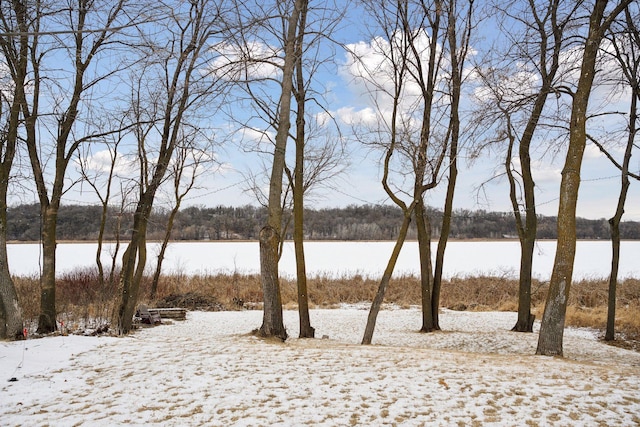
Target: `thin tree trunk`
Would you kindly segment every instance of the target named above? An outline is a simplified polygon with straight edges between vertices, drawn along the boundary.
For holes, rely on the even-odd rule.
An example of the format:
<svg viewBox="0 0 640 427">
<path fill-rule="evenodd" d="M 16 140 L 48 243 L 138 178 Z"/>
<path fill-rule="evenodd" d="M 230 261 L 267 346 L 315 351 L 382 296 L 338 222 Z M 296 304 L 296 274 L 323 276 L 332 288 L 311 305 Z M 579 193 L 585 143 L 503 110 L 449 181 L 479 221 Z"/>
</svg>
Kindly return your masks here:
<svg viewBox="0 0 640 427">
<path fill-rule="evenodd" d="M 378 314 L 380 310 L 385 294 L 398 258 L 404 243 L 408 230 L 411 219 L 411 209 L 405 215 L 399 234 L 393 249 L 392 254 L 388 262 L 380 282 L 379 287 L 370 309 L 364 335 L 362 341 L 362 345 L 370 345 L 372 341 Z"/>
<path fill-rule="evenodd" d="M 607 341 L 611 341 L 615 340 L 615 324 L 616 306 L 617 280 L 619 267 L 620 249 L 620 238 L 619 225 L 622 212 L 621 211 L 619 217 L 616 211 L 616 215 L 609 220 L 611 234 L 612 250 L 611 270 L 609 279 L 608 294 L 607 321 L 606 325 L 605 340 Z M 618 205 L 620 207 L 620 200 Z"/>
<path fill-rule="evenodd" d="M 299 30 L 296 42 L 296 87 L 295 94 L 297 106 L 296 131 L 296 145 L 293 193 L 294 203 L 293 209 L 294 223 L 294 242 L 296 261 L 299 321 L 300 325 L 299 338 L 314 338 L 315 330 L 311 325 L 310 318 L 305 256 L 304 251 L 304 195 L 305 191 L 304 172 L 305 148 L 306 144 L 305 123 L 306 94 L 302 60 L 303 52 L 303 38 L 306 26 L 307 4 L 304 3 L 300 15 L 298 26 Z"/>
<path fill-rule="evenodd" d="M 152 299 L 156 298 L 160 276 L 161 274 L 162 266 L 166 251 L 170 240 L 175 218 L 176 217 L 181 205 L 179 198 L 177 202 L 171 211 L 169 216 L 165 233 L 158 256 L 156 266 L 153 277 L 151 286 L 150 297 Z"/>
<path fill-rule="evenodd" d="M 294 216 L 294 243 L 296 262 L 298 301 L 298 306 L 300 326 L 299 338 L 313 338 L 315 335 L 315 330 L 311 325 L 309 312 L 308 291 L 306 272 L 306 266 L 304 250 L 304 178 L 303 174 L 304 160 L 304 141 L 299 140 L 304 137 L 304 131 L 299 131 L 296 141 L 296 165 L 294 175 Z M 298 126 L 304 128 L 304 119 Z M 299 115 L 298 120 L 302 120 Z"/>
<path fill-rule="evenodd" d="M 442 224 L 436 255 L 432 295 L 433 330 L 440 330 L 439 319 L 439 313 L 440 297 L 444 264 L 444 257 L 450 232 L 454 198 L 458 173 L 457 162 L 460 127 L 459 109 L 462 85 L 462 71 L 472 29 L 471 21 L 473 14 L 472 2 L 469 6 L 466 17 L 467 21 L 466 29 L 463 38 L 464 42 L 459 46 L 456 29 L 457 21 L 456 2 L 449 4 L 447 30 L 451 63 L 451 111 L 449 129 L 450 138 L 449 157 L 449 177 L 445 199 Z"/>
<path fill-rule="evenodd" d="M 630 183 L 628 174 L 630 161 L 632 154 L 636 132 L 638 89 L 633 91 L 630 109 L 629 126 L 629 134 L 621 171 L 621 187 L 615 215 L 609 220 L 611 234 L 612 248 L 612 253 L 611 270 L 609 280 L 607 322 L 605 336 L 605 340 L 610 341 L 615 340 L 615 322 L 617 286 L 620 255 L 620 231 L 619 227 L 624 211 L 628 190 Z"/>
</svg>

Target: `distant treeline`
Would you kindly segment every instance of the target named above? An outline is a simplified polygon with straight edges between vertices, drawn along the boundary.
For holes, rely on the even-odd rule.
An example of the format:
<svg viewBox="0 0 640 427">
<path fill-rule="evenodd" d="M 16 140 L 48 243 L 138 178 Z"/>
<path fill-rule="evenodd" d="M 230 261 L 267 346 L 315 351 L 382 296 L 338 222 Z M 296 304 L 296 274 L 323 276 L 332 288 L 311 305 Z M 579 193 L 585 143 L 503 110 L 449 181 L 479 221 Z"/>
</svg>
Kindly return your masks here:
<svg viewBox="0 0 640 427">
<path fill-rule="evenodd" d="M 307 210 L 305 216 L 305 233 L 308 240 L 395 240 L 402 221 L 402 213 L 397 207 L 382 205 L 364 205 L 336 208 Z M 175 220 L 172 233 L 172 240 L 257 240 L 260 229 L 266 222 L 266 212 L 265 208 L 252 206 L 234 207 L 189 207 L 181 210 Z M 450 237 L 463 239 L 482 238 L 495 239 L 517 237 L 513 215 L 509 213 L 491 212 L 480 210 L 456 210 L 453 217 Z M 66 205 L 60 208 L 57 228 L 59 240 L 96 240 L 100 229 L 101 206 Z M 34 204 L 9 207 L 7 230 L 9 240 L 26 241 L 37 241 L 40 237 L 40 207 Z M 114 240 L 119 233 L 121 240 L 129 237 L 134 212 L 122 212 L 110 208 L 104 236 L 105 240 Z M 607 219 L 592 220 L 577 218 L 577 238 L 582 239 L 606 239 L 610 237 Z M 169 215 L 169 210 L 155 209 L 149 225 L 148 240 L 158 240 L 164 237 Z M 556 217 L 538 216 L 538 239 L 556 239 Z M 640 222 L 627 221 L 621 224 L 621 235 L 623 239 L 640 239 Z M 439 236 L 442 211 L 431 209 L 430 214 L 434 236 Z M 408 238 L 416 239 L 416 231 L 411 229 Z M 292 220 L 286 238 L 291 238 Z"/>
</svg>

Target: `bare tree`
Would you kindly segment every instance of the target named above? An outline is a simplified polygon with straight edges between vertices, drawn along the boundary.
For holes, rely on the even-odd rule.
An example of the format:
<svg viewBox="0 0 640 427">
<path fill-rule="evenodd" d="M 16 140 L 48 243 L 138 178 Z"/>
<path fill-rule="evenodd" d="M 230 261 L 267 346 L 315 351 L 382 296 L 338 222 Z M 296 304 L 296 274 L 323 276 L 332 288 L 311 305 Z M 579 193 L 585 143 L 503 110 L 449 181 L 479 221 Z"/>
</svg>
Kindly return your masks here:
<svg viewBox="0 0 640 427">
<path fill-rule="evenodd" d="M 587 109 L 596 70 L 596 60 L 601 42 L 613 21 L 631 2 L 631 0 L 620 0 L 607 12 L 608 0 L 595 0 L 588 19 L 588 29 L 584 41 L 580 76 L 573 96 L 569 134 L 569 144 L 562 174 L 557 222 L 558 234 L 556 254 L 543 315 L 536 354 L 559 356 L 563 355 L 563 338 L 567 304 L 571 285 L 576 244 L 576 208 L 582 162 L 587 136 L 586 129 Z"/>
<path fill-rule="evenodd" d="M 164 237 L 159 250 L 151 285 L 150 296 L 153 300 L 156 297 L 164 259 L 168 245 L 172 235 L 173 226 L 177 215 L 185 198 L 195 187 L 198 179 L 204 171 L 207 164 L 214 162 L 208 150 L 208 144 L 197 144 L 194 140 L 207 138 L 194 128 L 191 133 L 185 134 L 181 137 L 182 143 L 176 149 L 176 154 L 170 168 L 173 183 L 172 187 L 173 193 L 173 206 L 171 207 L 165 228 Z"/>
<path fill-rule="evenodd" d="M 260 135 L 253 139 L 255 145 L 246 150 L 264 153 L 269 158 L 264 164 L 268 178 L 268 192 L 258 188 L 252 189 L 267 208 L 267 222 L 261 230 L 259 238 L 262 288 L 264 301 L 262 326 L 254 332 L 263 337 L 276 337 L 286 341 L 287 335 L 283 321 L 278 265 L 288 217 L 285 213 L 286 195 L 291 188 L 284 189 L 284 175 L 286 167 L 287 142 L 292 136 L 290 132 L 292 120 L 292 99 L 294 95 L 294 77 L 303 38 L 299 33 L 302 16 L 307 14 L 309 1 L 305 0 L 297 0 L 289 2 L 248 2 L 236 1 L 236 18 L 239 23 L 238 30 L 229 36 L 228 42 L 220 46 L 220 59 L 227 66 L 229 81 L 238 89 L 234 110 L 229 115 L 230 119 L 239 125 L 241 134 Z M 244 110 L 239 116 L 235 110 L 236 105 L 249 106 L 249 115 Z M 253 181 L 257 175 L 252 170 L 247 181 Z"/>
<path fill-rule="evenodd" d="M 2 76 L 5 83 L 0 91 L 0 120 L 2 120 L 2 129 L 0 129 L 0 339 L 17 339 L 23 337 L 23 322 L 22 313 L 15 286 L 9 271 L 7 248 L 7 200 L 13 164 L 17 149 L 20 123 L 20 100 L 24 95 L 24 88 L 27 82 L 28 62 L 28 51 L 30 43 L 27 5 L 20 1 L 14 1 L 10 4 L 4 3 L 0 4 L 0 32 L 4 33 L 0 38 L 0 47 L 7 70 L 8 76 Z M 17 36 L 8 36 L 14 32 Z"/>
<path fill-rule="evenodd" d="M 559 72 L 563 51 L 567 48 L 569 36 L 565 30 L 574 20 L 579 3 L 564 4 L 558 1 L 544 2 L 525 1 L 495 4 L 499 11 L 497 21 L 510 24 L 502 26 L 502 30 L 509 42 L 506 53 L 496 52 L 499 57 L 497 61 L 505 70 L 500 70 L 494 65 L 481 65 L 478 72 L 486 89 L 483 95 L 488 98 L 480 113 L 484 124 L 496 120 L 500 123 L 499 128 L 488 126 L 493 132 L 490 137 L 493 141 L 506 140 L 507 146 L 504 164 L 521 251 L 519 278 L 518 319 L 513 331 L 532 332 L 535 317 L 531 313 L 531 287 L 533 258 L 537 229 L 537 219 L 535 199 L 535 182 L 533 177 L 531 154 L 534 139 L 550 95 L 566 92 L 562 85 L 563 74 Z M 514 168 L 513 151 L 517 151 L 519 168 Z M 520 23 L 516 32 L 510 25 L 514 22 Z M 486 112 L 496 108 L 497 118 Z M 531 87 L 531 81 L 536 81 L 536 87 Z"/>
<path fill-rule="evenodd" d="M 431 296 L 431 311 L 432 325 L 428 324 L 429 316 L 423 315 L 423 330 L 439 330 L 439 307 L 445 251 L 450 231 L 453 211 L 453 202 L 458 172 L 457 162 L 459 153 L 461 125 L 460 112 L 460 102 L 462 94 L 463 74 L 466 59 L 469 54 L 475 10 L 473 1 L 466 2 L 450 1 L 446 9 L 448 18 L 447 31 L 449 48 L 450 72 L 449 90 L 450 106 L 449 121 L 447 134 L 449 150 L 448 181 L 443 212 L 443 216 L 436 254 L 436 259 Z M 456 32 L 458 27 L 462 29 L 461 33 Z M 425 309 L 423 301 L 423 313 Z M 457 4 L 463 6 L 458 8 Z"/>
<path fill-rule="evenodd" d="M 29 50 L 30 65 L 33 75 L 29 92 L 20 97 L 26 135 L 26 143 L 41 209 L 42 233 L 41 313 L 38 322 L 38 333 L 48 333 L 57 329 L 55 304 L 56 226 L 58 211 L 62 197 L 68 188 L 67 169 L 79 146 L 95 138 L 103 137 L 106 132 L 92 129 L 90 116 L 91 110 L 88 106 L 89 92 L 114 75 L 126 62 L 112 61 L 113 68 L 93 66 L 103 55 L 109 46 L 109 55 L 114 55 L 114 47 L 120 34 L 117 29 L 131 25 L 137 20 L 135 13 L 125 12 L 126 1 L 122 0 L 110 5 L 98 4 L 88 0 L 77 0 L 71 7 L 54 10 L 42 10 L 43 5 L 38 2 L 28 9 L 28 21 L 37 23 L 32 30 L 35 35 L 41 32 L 42 19 L 47 19 L 47 24 L 61 30 L 42 34 L 33 40 Z M 66 67 L 69 71 L 69 78 L 59 71 Z M 48 59 L 56 64 L 50 69 L 46 67 Z M 51 136 L 52 144 L 46 144 L 46 135 Z M 47 38 L 45 48 L 41 49 L 45 34 Z M 44 111 L 45 105 L 51 106 L 52 111 Z M 45 88 L 41 83 L 46 81 L 50 84 Z M 48 177 L 52 177 L 52 182 L 47 186 Z M 93 103 L 91 108 L 97 108 L 98 103 Z M 54 166 L 52 171 L 47 170 L 49 165 Z"/>
<path fill-rule="evenodd" d="M 381 48 L 384 65 L 379 65 L 374 69 L 366 69 L 366 58 L 359 64 L 369 85 L 375 88 L 372 94 L 382 117 L 388 104 L 393 106 L 384 124 L 384 131 L 378 133 L 379 142 L 388 138 L 389 143 L 378 143 L 385 147 L 383 186 L 391 200 L 404 211 L 404 219 L 394 249 L 372 304 L 362 343 L 370 345 L 376 320 L 397 256 L 405 238 L 411 218 L 415 218 L 418 238 L 421 273 L 422 315 L 421 330 L 426 332 L 438 329 L 439 281 L 433 280 L 441 276 L 449 225 L 448 218 L 442 224 L 435 274 L 431 260 L 431 221 L 424 202 L 425 194 L 441 183 L 443 166 L 448 156 L 449 183 L 445 204 L 445 215 L 451 215 L 457 172 L 457 156 L 460 123 L 458 110 L 462 83 L 462 71 L 467 53 L 473 13 L 472 2 L 458 9 L 460 1 L 404 1 L 393 4 L 378 1 L 366 2 L 367 10 L 379 26 L 374 31 L 382 31 L 389 48 Z M 412 183 L 411 190 L 403 189 L 399 184 L 404 181 Z M 390 75 L 379 75 L 388 67 Z M 455 28 L 464 28 L 459 37 Z M 395 166 L 392 160 L 394 153 L 398 160 Z M 392 174 L 400 178 L 395 183 Z"/>
<path fill-rule="evenodd" d="M 639 181 L 640 176 L 631 172 L 630 163 L 633 152 L 637 146 L 635 142 L 638 130 L 638 104 L 640 100 L 640 35 L 637 24 L 639 18 L 637 7 L 628 6 L 624 11 L 623 17 L 613 24 L 607 38 L 612 48 L 612 52 L 604 51 L 605 55 L 610 56 L 618 65 L 622 78 L 615 87 L 629 88 L 630 94 L 630 100 L 628 118 L 626 125 L 627 138 L 622 163 L 618 162 L 610 152 L 596 139 L 588 136 L 621 172 L 621 185 L 615 213 L 608 221 L 610 226 L 612 246 L 612 253 L 611 270 L 609 278 L 607 322 L 605 336 L 606 341 L 615 340 L 615 325 L 616 299 L 620 253 L 620 224 L 624 211 L 631 177 Z"/>
<path fill-rule="evenodd" d="M 283 17 L 287 20 L 286 35 L 284 42 L 284 63 L 282 67 L 282 89 L 280 95 L 279 110 L 272 168 L 269 184 L 268 213 L 268 222 L 260 233 L 261 275 L 264 298 L 264 305 L 263 322 L 259 330 L 261 336 L 269 337 L 273 336 L 285 340 L 287 336 L 282 317 L 282 306 L 278 274 L 278 251 L 282 238 L 282 188 L 286 149 L 290 126 L 291 102 L 293 90 L 293 77 L 297 61 L 296 56 L 297 33 L 302 12 L 307 9 L 308 0 L 296 0 L 287 16 Z"/>
<path fill-rule="evenodd" d="M 374 1 L 366 3 L 367 11 L 377 24 L 376 31 L 384 32 L 384 39 L 374 38 L 381 65 L 368 69 L 365 58 L 358 58 L 358 52 L 351 53 L 360 69 L 360 75 L 372 89 L 371 95 L 378 111 L 380 127 L 373 133 L 374 144 L 384 148 L 382 185 L 390 199 L 403 210 L 403 220 L 392 252 L 372 303 L 363 337 L 362 344 L 370 344 L 372 339 L 378 313 L 380 309 L 400 251 L 406 238 L 411 218 L 416 217 L 421 242 L 420 257 L 423 276 L 422 289 L 424 301 L 428 300 L 427 309 L 423 314 L 423 321 L 431 325 L 431 291 L 430 236 L 423 201 L 424 192 L 435 187 L 440 179 L 440 170 L 446 155 L 446 137 L 435 131 L 443 112 L 434 108 L 439 90 L 442 54 L 440 34 L 441 30 L 441 13 L 444 3 L 439 1 L 433 3 L 419 2 L 399 2 L 395 4 Z M 412 183 L 411 190 L 403 189 L 401 183 L 406 180 Z M 395 154 L 397 164 L 392 162 Z"/>
<path fill-rule="evenodd" d="M 116 244 L 111 259 L 111 264 L 107 280 L 105 280 L 105 269 L 102 259 L 108 223 L 110 218 L 110 206 L 112 202 L 113 188 L 118 185 L 118 175 L 117 170 L 122 162 L 120 148 L 125 138 L 129 134 L 126 124 L 122 121 L 126 114 L 121 114 L 120 118 L 122 131 L 107 137 L 96 144 L 92 143 L 80 148 L 77 162 L 82 178 L 81 185 L 86 183 L 97 197 L 101 206 L 101 212 L 100 223 L 97 237 L 96 264 L 98 271 L 98 278 L 102 295 L 106 295 L 106 289 L 111 288 L 114 282 L 114 274 L 116 266 L 116 259 L 119 248 L 119 226 L 121 219 L 121 215 L 117 215 L 115 226 L 116 230 L 114 238 Z M 128 191 L 122 191 L 121 204 L 125 205 Z M 103 149 L 97 152 L 93 150 L 96 146 Z M 119 120 L 115 117 L 111 117 L 107 120 Z M 123 205 L 119 212 L 123 212 Z M 108 156 L 108 160 L 104 156 Z"/>
<path fill-rule="evenodd" d="M 295 67 L 295 82 L 293 91 L 297 105 L 295 146 L 295 165 L 293 183 L 294 242 L 296 261 L 297 285 L 298 292 L 299 338 L 314 338 L 315 330 L 311 325 L 309 311 L 309 305 L 306 266 L 304 250 L 304 152 L 306 132 L 305 132 L 306 89 L 303 66 L 303 45 L 306 28 L 308 3 L 304 2 L 298 21 L 298 35 L 296 40 L 295 53 L 296 58 Z"/>
<path fill-rule="evenodd" d="M 166 179 L 166 174 L 176 149 L 181 143 L 183 127 L 190 117 L 189 113 L 197 107 L 208 105 L 214 111 L 217 104 L 209 103 L 214 95 L 221 95 L 219 82 L 210 68 L 208 53 L 214 38 L 226 24 L 224 4 L 206 0 L 199 0 L 177 6 L 172 4 L 160 5 L 166 19 L 155 24 L 158 32 L 146 38 L 149 61 L 145 63 L 133 89 L 133 108 L 134 122 L 139 124 L 133 131 L 137 144 L 137 154 L 139 162 L 139 191 L 129 244 L 123 254 L 120 282 L 120 301 L 114 315 L 117 334 L 126 334 L 131 330 L 133 318 L 139 295 L 140 285 L 146 264 L 146 231 L 153 204 L 158 190 Z"/>
<path fill-rule="evenodd" d="M 328 134 L 326 123 L 333 120 L 318 120 L 319 116 L 330 117 L 321 91 L 317 89 L 316 73 L 321 66 L 333 60 L 328 47 L 333 43 L 332 34 L 347 6 L 316 2 L 311 8 L 306 1 L 301 3 L 265 2 L 258 4 L 242 2 L 238 10 L 238 19 L 246 23 L 221 50 L 221 57 L 232 71 L 231 81 L 238 89 L 230 119 L 238 125 L 243 136 L 242 145 L 246 151 L 259 154 L 264 166 L 261 171 L 250 170 L 247 179 L 256 198 L 269 211 L 280 209 L 280 214 L 271 213 L 269 223 L 273 225 L 278 222 L 275 260 L 279 260 L 288 230 L 292 221 L 296 259 L 301 337 L 313 336 L 308 313 L 308 297 L 304 256 L 304 203 L 311 189 L 324 183 L 339 172 L 342 151 L 334 138 Z M 296 130 L 286 131 L 287 139 L 296 142 L 294 160 L 280 149 L 285 148 L 284 128 L 290 129 L 294 122 Z M 275 302 L 265 301 L 265 311 L 279 310 L 274 293 L 274 286 L 269 284 L 270 291 L 265 296 Z M 281 179 L 284 173 L 289 180 L 274 185 L 273 178 Z M 274 186 L 281 185 L 280 194 L 275 197 Z M 237 112 L 236 104 L 248 107 Z M 277 277 L 274 271 L 263 276 Z"/>
<path fill-rule="evenodd" d="M 317 115 L 310 111 L 308 104 L 317 105 L 322 102 L 322 94 L 314 91 L 313 82 L 317 69 L 328 61 L 320 57 L 320 49 L 330 41 L 335 28 L 342 18 L 343 11 L 325 5 L 310 10 L 305 3 L 300 13 L 295 55 L 296 59 L 293 92 L 296 104 L 295 149 L 295 161 L 293 172 L 285 165 L 285 171 L 289 179 L 293 200 L 293 237 L 295 250 L 298 296 L 298 307 L 300 326 L 299 338 L 314 338 L 315 331 L 310 322 L 306 266 L 304 251 L 304 212 L 305 200 L 311 188 L 325 183 L 341 172 L 344 158 L 344 149 L 329 133 L 329 123 L 333 124 L 333 120 L 328 120 L 324 123 L 318 123 Z M 326 107 L 319 105 L 320 109 L 326 114 Z"/>
</svg>

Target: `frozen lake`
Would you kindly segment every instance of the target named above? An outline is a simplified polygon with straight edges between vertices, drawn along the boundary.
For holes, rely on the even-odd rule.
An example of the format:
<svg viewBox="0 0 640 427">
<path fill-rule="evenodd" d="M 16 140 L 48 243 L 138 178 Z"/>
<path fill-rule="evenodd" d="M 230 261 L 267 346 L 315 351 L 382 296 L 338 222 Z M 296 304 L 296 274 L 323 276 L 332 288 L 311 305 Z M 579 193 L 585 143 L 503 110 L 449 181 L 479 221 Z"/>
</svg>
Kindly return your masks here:
<svg viewBox="0 0 640 427">
<path fill-rule="evenodd" d="M 167 251 L 164 267 L 164 273 L 200 274 L 211 273 L 234 273 L 252 274 L 259 272 L 259 250 L 257 242 L 172 242 Z M 305 242 L 305 249 L 308 276 L 328 275 L 334 277 L 348 276 L 356 274 L 373 277 L 381 277 L 395 242 Z M 448 243 L 445 259 L 444 274 L 447 279 L 453 276 L 500 275 L 517 277 L 519 262 L 519 243 L 515 241 L 453 241 Z M 609 276 L 611 257 L 611 243 L 607 241 L 578 241 L 574 278 L 605 278 Z M 60 243 L 57 252 L 58 273 L 95 265 L 97 243 Z M 40 247 L 37 243 L 9 244 L 9 262 L 11 273 L 15 275 L 37 275 L 40 269 Z M 545 280 L 550 277 L 555 253 L 556 241 L 542 241 L 537 243 L 533 268 L 535 277 Z M 640 241 L 623 241 L 619 277 L 640 277 Z M 395 269 L 395 275 L 407 274 L 416 276 L 419 270 L 417 242 L 407 242 L 404 246 Z M 295 263 L 293 242 L 286 242 L 280 265 L 281 276 L 295 277 Z M 159 244 L 149 242 L 148 265 L 155 265 Z M 106 244 L 103 257 L 105 263 L 110 262 L 109 252 L 113 247 Z M 434 251 L 437 245 L 433 242 L 432 247 Z"/>
</svg>

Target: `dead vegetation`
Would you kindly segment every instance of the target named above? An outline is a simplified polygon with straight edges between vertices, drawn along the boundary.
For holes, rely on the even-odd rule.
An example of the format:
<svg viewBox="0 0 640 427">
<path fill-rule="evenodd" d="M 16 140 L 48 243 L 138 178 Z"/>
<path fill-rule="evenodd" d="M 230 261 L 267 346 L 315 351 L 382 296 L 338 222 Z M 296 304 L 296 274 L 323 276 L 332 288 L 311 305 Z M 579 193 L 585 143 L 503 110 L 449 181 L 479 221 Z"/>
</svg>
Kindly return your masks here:
<svg viewBox="0 0 640 427">
<path fill-rule="evenodd" d="M 225 274 L 219 275 L 193 276 L 180 275 L 163 277 L 160 282 L 157 297 L 153 300 L 149 299 L 151 278 L 145 278 L 141 288 L 141 303 L 161 307 L 182 307 L 191 310 L 236 310 L 261 308 L 262 293 L 259 275 Z M 110 318 L 117 292 L 116 285 L 100 285 L 95 271 L 84 269 L 63 275 L 58 281 L 56 298 L 60 317 L 65 323 L 98 322 L 104 325 Z M 456 310 L 483 311 L 517 311 L 518 280 L 502 277 L 455 277 L 443 283 L 440 307 Z M 308 280 L 310 305 L 317 308 L 334 308 L 342 304 L 351 304 L 371 301 L 377 289 L 379 281 L 359 275 L 349 277 L 315 277 Z M 567 314 L 567 325 L 593 328 L 604 330 L 606 323 L 608 282 L 603 278 L 573 282 Z M 616 329 L 620 336 L 620 344 L 635 346 L 640 338 L 640 279 L 625 279 L 618 284 Z M 384 301 L 403 307 L 420 305 L 420 281 L 411 275 L 392 279 Z M 17 277 L 15 281 L 26 320 L 35 325 L 39 312 L 39 286 L 37 278 Z M 534 281 L 532 288 L 532 310 L 537 319 L 541 319 L 548 287 L 546 282 Z M 297 294 L 295 280 L 281 279 L 282 304 L 288 309 L 296 309 Z"/>
</svg>

